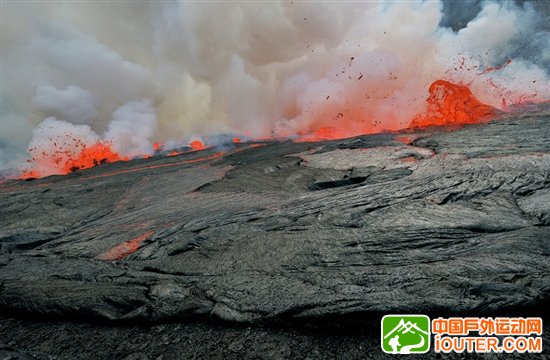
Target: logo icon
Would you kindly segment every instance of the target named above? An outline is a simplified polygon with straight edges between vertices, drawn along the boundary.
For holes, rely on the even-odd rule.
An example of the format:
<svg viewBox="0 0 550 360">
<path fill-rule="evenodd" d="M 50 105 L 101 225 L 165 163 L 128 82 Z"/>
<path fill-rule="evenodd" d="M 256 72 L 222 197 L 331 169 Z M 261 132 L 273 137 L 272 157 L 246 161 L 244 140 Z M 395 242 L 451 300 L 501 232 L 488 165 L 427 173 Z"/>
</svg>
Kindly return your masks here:
<svg viewBox="0 0 550 360">
<path fill-rule="evenodd" d="M 424 315 L 387 315 L 382 318 L 381 327 L 381 345 L 382 349 L 385 353 L 396 354 L 404 354 L 425 353 L 429 351 L 430 347 L 430 320 L 428 316 Z"/>
</svg>

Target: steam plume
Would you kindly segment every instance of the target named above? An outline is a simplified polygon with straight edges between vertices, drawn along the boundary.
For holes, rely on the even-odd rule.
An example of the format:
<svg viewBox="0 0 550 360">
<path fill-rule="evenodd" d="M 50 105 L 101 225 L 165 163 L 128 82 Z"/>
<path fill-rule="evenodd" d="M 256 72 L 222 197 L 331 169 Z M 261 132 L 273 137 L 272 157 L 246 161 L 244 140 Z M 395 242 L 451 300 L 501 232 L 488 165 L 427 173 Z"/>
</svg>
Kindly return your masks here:
<svg viewBox="0 0 550 360">
<path fill-rule="evenodd" d="M 88 146 L 98 141 L 108 143 L 121 158 L 152 154 L 154 140 L 167 144 L 185 144 L 198 137 L 207 141 L 221 134 L 255 137 L 276 136 L 295 137 L 321 130 L 339 137 L 407 127 L 414 116 L 424 110 L 428 87 L 434 80 L 443 79 L 470 85 L 472 92 L 483 102 L 503 110 L 513 103 L 549 100 L 550 37 L 548 7 L 541 3 L 521 2 L 471 1 L 474 13 L 459 11 L 452 1 L 405 2 L 336 2 L 332 3 L 288 2 L 244 3 L 212 2 L 2 2 L 2 128 L 0 142 L 2 169 L 24 169 L 29 147 L 51 153 L 54 148 L 63 147 L 62 151 L 76 151 L 74 139 Z M 40 176 L 59 172 L 51 156 L 40 164 Z M 513 61 L 501 70 L 481 74 L 484 69 L 501 66 L 509 60 Z"/>
</svg>

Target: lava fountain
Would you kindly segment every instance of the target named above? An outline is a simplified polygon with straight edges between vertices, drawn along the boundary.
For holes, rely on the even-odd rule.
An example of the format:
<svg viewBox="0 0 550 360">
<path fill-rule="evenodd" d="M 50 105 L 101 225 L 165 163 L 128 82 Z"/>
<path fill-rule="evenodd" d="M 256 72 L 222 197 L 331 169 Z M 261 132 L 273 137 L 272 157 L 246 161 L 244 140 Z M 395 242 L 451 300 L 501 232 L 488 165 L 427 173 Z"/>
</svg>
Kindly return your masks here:
<svg viewBox="0 0 550 360">
<path fill-rule="evenodd" d="M 31 158 L 28 162 L 34 164 L 40 163 L 43 164 L 55 164 L 59 174 L 64 175 L 79 170 L 89 168 L 103 164 L 117 161 L 128 160 L 128 157 L 124 157 L 113 151 L 109 143 L 104 141 L 99 141 L 89 146 L 74 139 L 75 144 L 80 150 L 76 152 L 70 149 L 59 147 L 54 143 L 52 148 L 47 151 L 30 148 Z M 38 165 L 25 171 L 20 175 L 20 179 L 28 179 L 41 177 L 43 174 Z"/>
<path fill-rule="evenodd" d="M 427 99 L 427 109 L 425 113 L 416 115 L 412 120 L 410 124 L 410 128 L 416 128 L 432 126 L 449 126 L 480 123 L 494 118 L 500 111 L 488 105 L 482 103 L 475 97 L 467 86 L 455 84 L 445 80 L 436 80 L 429 86 L 429 96 Z"/>
</svg>

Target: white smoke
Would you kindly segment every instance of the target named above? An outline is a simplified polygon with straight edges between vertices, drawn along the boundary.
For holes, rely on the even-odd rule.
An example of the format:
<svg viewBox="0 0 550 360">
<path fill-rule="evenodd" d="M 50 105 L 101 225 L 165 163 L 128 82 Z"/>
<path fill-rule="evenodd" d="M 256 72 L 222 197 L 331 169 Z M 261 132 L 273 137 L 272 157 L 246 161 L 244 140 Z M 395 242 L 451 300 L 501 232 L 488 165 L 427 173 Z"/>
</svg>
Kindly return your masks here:
<svg viewBox="0 0 550 360">
<path fill-rule="evenodd" d="M 114 112 L 112 121 L 109 124 L 108 129 L 104 137 L 112 146 L 115 152 L 131 157 L 153 153 L 152 138 L 155 132 L 157 120 L 154 108 L 148 100 L 142 100 L 140 101 L 132 101 L 127 103 Z"/>
<path fill-rule="evenodd" d="M 62 133 L 83 137 L 83 141 L 108 140 L 120 155 L 132 157 L 151 153 L 153 140 L 176 147 L 198 137 L 207 141 L 220 134 L 235 134 L 246 137 L 293 136 L 327 127 L 344 136 L 406 127 L 413 116 L 423 110 L 428 87 L 433 80 L 444 78 L 471 84 L 472 91 L 483 101 L 497 107 L 528 99 L 548 100 L 550 96 L 548 66 L 550 62 L 548 16 L 539 5 L 527 2 L 518 6 L 513 1 L 475 3 L 482 11 L 465 21 L 466 27 L 454 30 L 442 25 L 444 3 L 436 1 L 354 2 L 120 2 L 91 2 L 2 2 L 1 168 L 20 166 L 27 147 L 43 146 L 45 152 L 49 141 L 62 138 Z M 501 65 L 510 58 L 512 63 L 503 69 L 478 76 L 484 68 Z"/>
<path fill-rule="evenodd" d="M 53 116 L 64 119 L 70 122 L 78 124 L 90 124 L 95 120 L 98 114 L 96 107 L 96 101 L 92 93 L 77 86 L 70 85 L 63 89 L 59 90 L 51 86 L 41 85 L 36 88 L 35 93 L 32 99 L 32 104 L 37 111 L 48 116 Z"/>
<path fill-rule="evenodd" d="M 540 14 L 528 2 L 521 8 L 510 2 L 497 3 L 493 2 L 486 2 L 477 16 L 456 33 L 449 30 L 442 31 L 439 43 L 446 46 L 439 46 L 443 54 L 440 58 L 444 60 L 456 58 L 456 54 L 462 55 L 464 69 L 453 72 L 454 80 L 466 82 L 485 68 L 502 64 L 509 60 L 513 61 L 504 68 L 478 78 L 471 84 L 471 89 L 481 101 L 498 108 L 502 106 L 503 99 L 510 103 L 521 102 L 528 99 L 537 100 L 550 100 L 550 87 L 547 67 L 550 63 L 550 32 L 544 19 L 548 19 L 548 15 Z M 538 46 L 521 51 L 522 43 L 538 43 Z"/>
</svg>

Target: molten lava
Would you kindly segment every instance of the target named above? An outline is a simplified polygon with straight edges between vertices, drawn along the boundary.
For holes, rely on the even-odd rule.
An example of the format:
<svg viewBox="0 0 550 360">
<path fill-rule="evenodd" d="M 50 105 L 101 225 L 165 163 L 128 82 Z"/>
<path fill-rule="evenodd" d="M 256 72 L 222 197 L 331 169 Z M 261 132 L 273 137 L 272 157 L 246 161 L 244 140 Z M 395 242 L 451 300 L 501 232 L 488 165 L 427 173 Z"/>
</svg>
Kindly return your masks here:
<svg viewBox="0 0 550 360">
<path fill-rule="evenodd" d="M 482 103 L 475 97 L 467 86 L 452 83 L 445 80 L 436 80 L 430 86 L 426 112 L 414 116 L 408 127 L 415 128 L 433 126 L 451 126 L 478 123 L 492 119 L 500 111 L 490 106 Z M 75 141 L 59 147 L 54 141 L 51 149 L 29 149 L 32 155 L 30 162 L 33 166 L 22 174 L 19 178 L 24 179 L 37 178 L 54 173 L 64 174 L 106 163 L 129 159 L 112 150 L 109 143 L 100 141 L 90 146 L 77 139 L 71 139 Z M 296 141 L 313 141 L 332 140 L 364 134 L 369 134 L 384 131 L 384 128 L 373 128 L 378 124 L 383 124 L 384 119 L 375 119 L 371 122 L 353 122 L 353 119 L 361 119 L 365 115 L 362 109 L 349 108 L 345 115 L 339 112 L 333 119 L 332 126 L 321 124 L 310 133 L 300 133 Z M 195 140 L 189 143 L 190 151 L 202 150 L 208 148 L 199 140 Z M 153 143 L 153 149 L 155 153 L 161 152 L 164 146 L 160 143 Z M 181 155 L 181 151 L 174 150 L 165 155 L 170 156 Z M 240 137 L 233 137 L 233 143 L 241 143 Z M 411 140 L 403 137 L 402 142 L 406 143 Z M 143 158 L 150 158 L 147 153 Z M 50 170 L 44 171 L 48 166 Z M 489 71 L 495 70 L 490 67 Z M 50 171 L 54 168 L 56 172 Z"/>
<path fill-rule="evenodd" d="M 336 128 L 332 127 L 328 127 L 326 126 L 318 129 L 315 133 L 316 136 L 321 139 L 328 140 L 336 139 L 344 137 L 344 133 L 340 130 Z"/>
<path fill-rule="evenodd" d="M 330 140 L 335 140 L 344 138 L 352 136 L 341 129 L 334 127 L 324 126 L 317 129 L 314 133 L 306 134 L 300 134 L 301 136 L 294 141 L 301 142 L 312 142 Z"/>
<path fill-rule="evenodd" d="M 18 179 L 25 180 L 29 180 L 53 174 L 59 174 L 64 175 L 78 170 L 90 168 L 99 165 L 119 161 L 128 161 L 129 157 L 123 157 L 113 150 L 108 142 L 103 141 L 99 141 L 92 145 L 87 145 L 78 139 L 67 135 L 66 137 L 67 143 L 61 145 L 54 142 L 46 149 L 28 149 L 33 157 L 27 161 L 32 167 L 22 172 Z M 195 140 L 190 143 L 191 151 L 196 151 L 208 148 L 201 141 Z M 162 151 L 163 144 L 156 142 L 152 145 L 155 153 Z M 175 156 L 185 153 L 183 152 L 174 150 L 165 155 L 168 156 Z M 140 157 L 146 159 L 151 158 L 151 155 L 145 154 Z"/>
<path fill-rule="evenodd" d="M 482 103 L 475 97 L 467 86 L 452 83 L 445 80 L 436 80 L 430 86 L 426 112 L 414 116 L 408 127 L 415 128 L 433 126 L 452 126 L 477 123 L 491 119 L 500 111 L 490 106 Z M 385 119 L 375 119 L 370 122 L 366 122 L 361 126 L 361 122 L 352 123 L 354 119 L 369 118 L 361 110 L 350 108 L 349 112 L 355 116 L 349 116 L 339 113 L 334 122 L 339 126 L 322 126 L 309 133 L 302 134 L 295 140 L 299 142 L 334 140 L 365 134 L 371 134 L 386 131 L 382 126 L 377 129 L 376 125 L 385 123 Z M 352 120 L 347 120 L 348 116 Z"/>
<path fill-rule="evenodd" d="M 20 180 L 30 180 L 34 179 L 42 177 L 41 176 L 41 175 L 38 171 L 34 170 L 26 170 L 28 171 L 23 171 L 19 177 Z"/>
<path fill-rule="evenodd" d="M 135 252 L 140 248 L 144 241 L 151 237 L 153 235 L 153 231 L 148 231 L 126 242 L 121 243 L 105 252 L 97 257 L 98 259 L 110 261 L 121 260 L 125 258 Z"/>
<path fill-rule="evenodd" d="M 78 155 L 77 158 L 73 159 L 69 158 L 66 162 L 64 168 L 66 173 L 72 172 L 81 169 L 91 168 L 91 167 L 110 162 L 114 162 L 122 160 L 128 161 L 128 157 L 121 157 L 118 153 L 113 151 L 107 143 L 99 142 L 89 147 L 85 147 Z"/>
<path fill-rule="evenodd" d="M 32 157 L 28 162 L 32 164 L 33 168 L 26 170 L 21 174 L 20 179 L 27 179 L 38 178 L 44 176 L 43 170 L 40 168 L 45 164 L 50 164 L 58 170 L 55 173 L 64 175 L 82 169 L 91 168 L 91 167 L 111 162 L 122 161 L 127 161 L 128 157 L 122 157 L 116 152 L 112 150 L 110 144 L 106 142 L 99 141 L 91 146 L 88 146 L 74 138 L 75 146 L 78 150 L 76 152 L 68 147 L 60 147 L 54 142 L 52 148 L 47 150 L 29 149 Z"/>
<path fill-rule="evenodd" d="M 199 140 L 195 140 L 191 142 L 190 145 L 193 151 L 202 150 L 206 148 L 204 144 L 200 141 Z"/>
<path fill-rule="evenodd" d="M 414 138 L 410 136 L 397 136 L 399 137 L 395 137 L 394 140 L 398 141 L 406 145 L 411 145 L 414 140 Z"/>
<path fill-rule="evenodd" d="M 427 103 L 428 107 L 426 113 L 416 115 L 412 120 L 410 124 L 410 128 L 415 128 L 431 126 L 444 126 L 470 124 L 478 123 L 489 120 L 497 114 L 498 110 L 488 105 L 482 103 L 475 97 L 467 86 L 455 84 L 445 80 L 437 80 L 430 85 Z"/>
<path fill-rule="evenodd" d="M 175 156 L 183 154 L 183 152 L 178 151 L 174 150 L 170 152 L 166 155 L 169 156 Z"/>
</svg>

